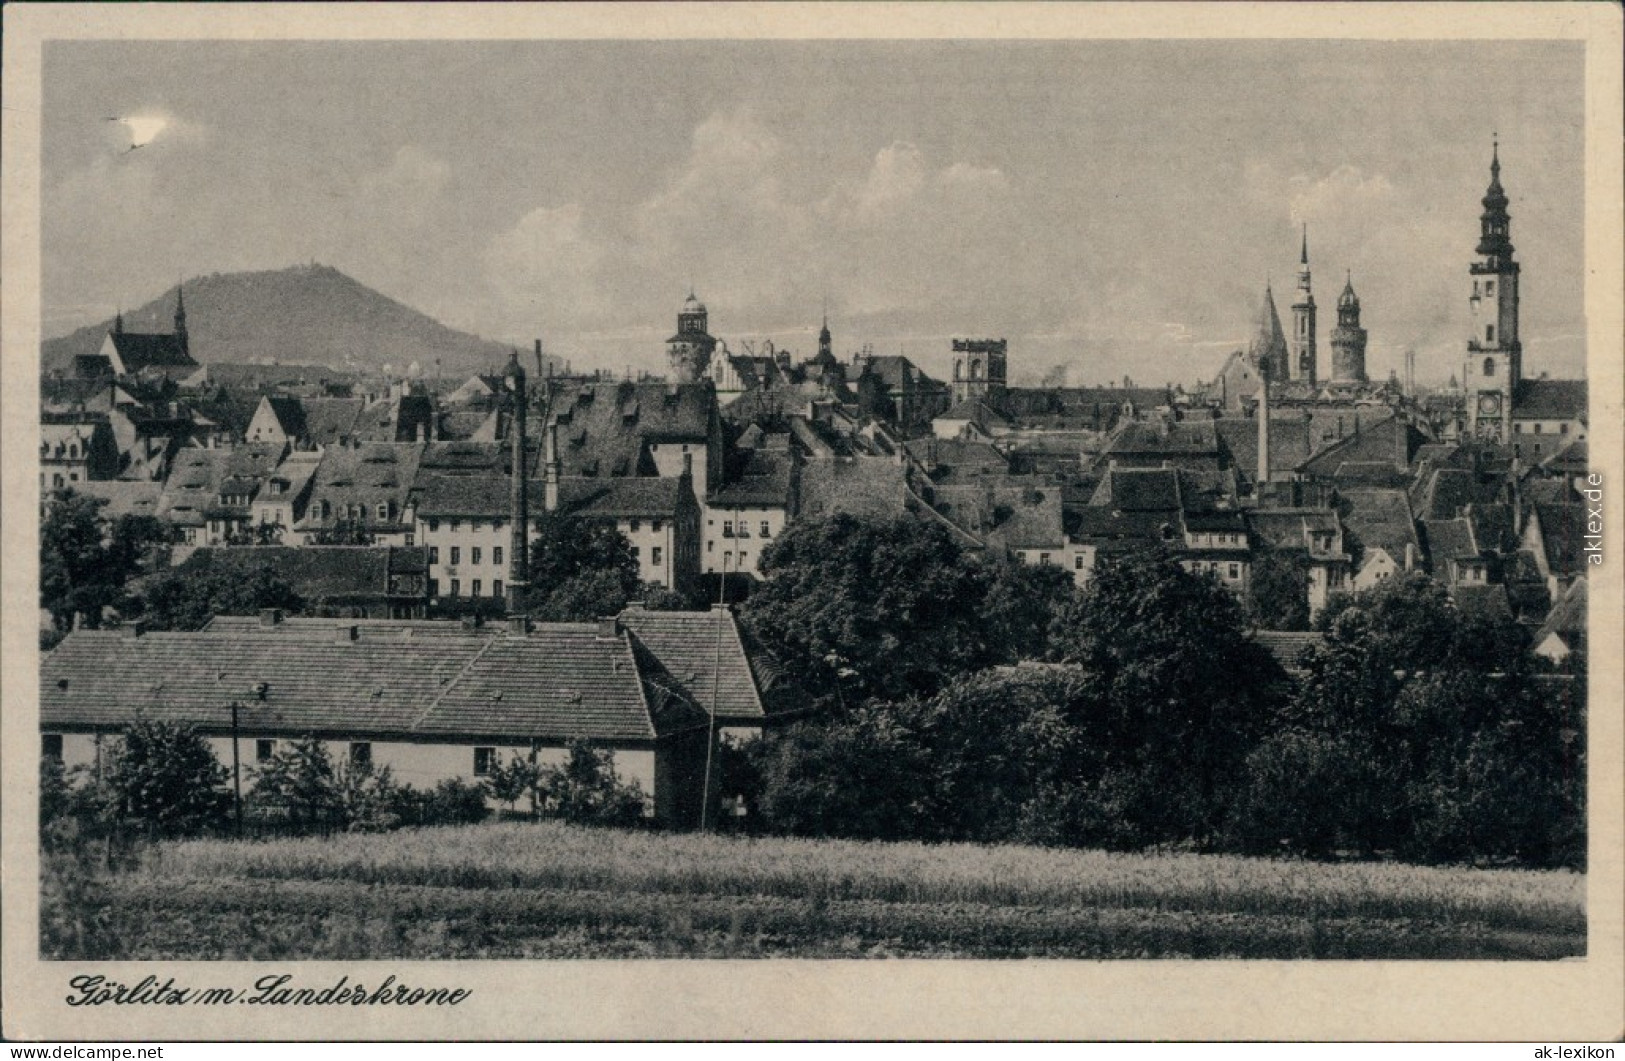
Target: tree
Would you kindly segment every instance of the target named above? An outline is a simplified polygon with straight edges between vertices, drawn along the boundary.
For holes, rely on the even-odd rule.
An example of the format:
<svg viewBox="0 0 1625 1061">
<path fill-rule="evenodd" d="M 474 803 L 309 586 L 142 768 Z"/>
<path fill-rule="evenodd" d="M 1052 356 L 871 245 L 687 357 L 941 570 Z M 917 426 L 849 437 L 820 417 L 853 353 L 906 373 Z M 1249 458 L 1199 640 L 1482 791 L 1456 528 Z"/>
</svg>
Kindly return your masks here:
<svg viewBox="0 0 1625 1061">
<path fill-rule="evenodd" d="M 341 817 L 342 800 L 337 773 L 325 743 L 313 737 L 306 737 L 281 748 L 268 760 L 260 764 L 251 793 L 251 800 L 256 806 L 271 809 L 297 826 L 335 824 Z"/>
<path fill-rule="evenodd" d="M 800 685 L 814 694 L 836 695 L 849 704 L 871 696 L 889 699 L 931 694 L 956 675 L 978 668 L 991 658 L 977 613 L 982 597 L 982 581 L 941 525 L 908 517 L 882 522 L 841 515 L 793 524 L 763 552 L 762 567 L 769 577 L 742 606 L 741 617 Z"/>
<path fill-rule="evenodd" d="M 521 606 L 533 616 L 550 621 L 589 621 L 621 611 L 640 589 L 640 566 L 629 542 L 613 524 L 549 511 L 535 521 L 536 536 L 531 548 L 530 587 Z"/>
<path fill-rule="evenodd" d="M 622 783 L 615 769 L 613 751 L 596 749 L 585 740 L 570 741 L 564 764 L 546 766 L 540 770 L 539 789 L 545 793 L 549 807 L 561 818 L 576 823 L 606 825 L 630 825 L 642 820 L 645 799 L 638 782 Z"/>
<path fill-rule="evenodd" d="M 1279 841 L 1316 855 L 1344 847 L 1428 862 L 1515 858 L 1534 864 L 1574 864 L 1583 858 L 1583 686 L 1566 677 L 1533 677 L 1524 634 L 1514 622 L 1461 615 L 1442 586 L 1423 575 L 1412 572 L 1355 595 L 1334 599 L 1323 616 L 1324 644 L 1306 655 L 1307 680 L 1278 732 L 1252 756 L 1247 797 L 1237 818 L 1236 843 L 1253 847 Z"/>
<path fill-rule="evenodd" d="M 348 830 L 360 832 L 378 832 L 396 827 L 401 821 L 398 811 L 397 787 L 390 766 L 375 767 L 369 762 L 345 762 L 334 770 L 334 786 L 339 814 Z"/>
<path fill-rule="evenodd" d="M 117 799 L 120 818 L 143 824 L 149 831 L 162 836 L 192 835 L 224 825 L 233 799 L 226 787 L 228 771 L 219 763 L 206 742 L 192 726 L 137 717 L 127 728 L 109 773 L 110 786 Z"/>
<path fill-rule="evenodd" d="M 528 794 L 534 797 L 541 775 L 539 768 L 531 759 L 514 754 L 506 765 L 497 764 L 483 780 L 483 784 L 490 797 L 506 805 L 511 814 L 514 810 L 517 801 Z"/>
<path fill-rule="evenodd" d="M 1025 659 L 1046 659 L 1054 652 L 1053 639 L 1058 635 L 1057 620 L 1071 604 L 1078 591 L 1071 572 L 1049 564 L 1031 565 L 1008 563 L 993 566 L 987 574 L 983 600 L 979 612 L 992 658 L 1010 664 Z"/>
<path fill-rule="evenodd" d="M 1133 554 L 1105 563 L 1063 618 L 1057 648 L 1061 660 L 1082 666 L 1088 683 L 1069 714 L 1093 756 L 1080 782 L 1090 794 L 1091 821 L 1079 823 L 1077 840 L 1123 846 L 1182 839 L 1210 840 L 1217 835 L 1229 804 L 1243 782 L 1246 758 L 1273 714 L 1271 674 L 1280 674 L 1269 655 L 1246 635 L 1243 614 L 1233 595 L 1211 579 L 1192 574 L 1167 557 Z"/>
<path fill-rule="evenodd" d="M 1310 628 L 1308 597 L 1310 563 L 1307 553 L 1300 550 L 1278 550 L 1261 544 L 1253 559 L 1249 582 L 1249 596 L 1250 610 L 1258 625 L 1265 629 L 1284 631 L 1304 631 Z"/>
<path fill-rule="evenodd" d="M 898 840 L 920 837 L 926 833 L 922 801 L 932 767 L 889 705 L 864 703 L 837 715 L 801 722 L 763 736 L 749 747 L 761 780 L 760 811 L 767 825 L 775 831 L 796 835 Z"/>
<path fill-rule="evenodd" d="M 264 563 L 244 568 L 222 566 L 169 572 L 152 581 L 139 598 L 142 617 L 153 630 L 199 630 L 217 615 L 252 615 L 265 608 L 279 608 L 291 613 L 303 610 L 304 603 L 292 586 L 269 565 Z"/>
<path fill-rule="evenodd" d="M 99 512 L 106 503 L 104 499 L 87 497 L 69 489 L 52 492 L 41 528 L 40 581 L 40 604 L 51 613 L 53 625 L 62 632 L 72 629 L 76 616 L 88 627 L 100 626 L 104 610 L 119 602 L 126 582 L 136 569 L 126 546 L 107 542 Z"/>
</svg>

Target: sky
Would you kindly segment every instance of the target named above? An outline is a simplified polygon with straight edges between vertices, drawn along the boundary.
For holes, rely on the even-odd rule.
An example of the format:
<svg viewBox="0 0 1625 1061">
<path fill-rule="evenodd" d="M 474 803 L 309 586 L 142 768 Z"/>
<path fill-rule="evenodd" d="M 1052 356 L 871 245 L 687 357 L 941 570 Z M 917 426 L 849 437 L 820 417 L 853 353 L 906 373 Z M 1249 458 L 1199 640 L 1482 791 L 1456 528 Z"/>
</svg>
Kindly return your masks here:
<svg viewBox="0 0 1625 1061">
<path fill-rule="evenodd" d="M 1442 381 L 1463 362 L 1468 276 L 1495 133 L 1523 277 L 1522 326 L 1527 372 L 1584 373 L 1583 53 L 1578 42 L 1075 41 L 1071 42 L 97 42 L 48 43 L 44 77 L 42 229 L 44 335 L 55 336 L 153 298 L 185 276 L 322 262 L 454 327 L 527 346 L 534 336 L 576 368 L 664 370 L 664 341 L 690 288 L 709 305 L 711 331 L 737 352 L 764 339 L 808 355 L 826 310 L 837 353 L 903 353 L 944 377 L 952 337 L 1007 337 L 1014 379 L 1154 383 L 1208 379 L 1246 338 L 1267 281 L 1284 316 L 1295 286 L 1301 224 L 1307 224 L 1325 372 L 1336 297 L 1350 275 L 1363 304 L 1370 372 L 1384 376 L 1414 348 L 1419 382 Z"/>
</svg>

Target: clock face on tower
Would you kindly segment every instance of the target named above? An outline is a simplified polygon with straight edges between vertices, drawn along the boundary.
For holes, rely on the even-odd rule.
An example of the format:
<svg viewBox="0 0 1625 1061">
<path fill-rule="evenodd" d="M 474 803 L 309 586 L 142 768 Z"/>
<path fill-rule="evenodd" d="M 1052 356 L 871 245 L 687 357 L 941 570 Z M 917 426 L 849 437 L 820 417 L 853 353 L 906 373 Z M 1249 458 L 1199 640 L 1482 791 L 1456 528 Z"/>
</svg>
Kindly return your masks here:
<svg viewBox="0 0 1625 1061">
<path fill-rule="evenodd" d="M 1501 407 L 1501 398 L 1499 394 L 1483 394 L 1478 401 L 1478 410 L 1481 415 L 1497 415 Z"/>
</svg>

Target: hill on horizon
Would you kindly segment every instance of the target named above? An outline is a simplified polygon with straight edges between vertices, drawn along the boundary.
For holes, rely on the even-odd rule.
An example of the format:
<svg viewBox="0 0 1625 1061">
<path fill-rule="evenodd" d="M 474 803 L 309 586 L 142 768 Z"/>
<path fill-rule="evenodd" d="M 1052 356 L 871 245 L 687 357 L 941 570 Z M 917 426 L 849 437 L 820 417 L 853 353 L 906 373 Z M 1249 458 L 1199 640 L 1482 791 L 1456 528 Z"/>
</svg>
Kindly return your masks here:
<svg viewBox="0 0 1625 1061">
<path fill-rule="evenodd" d="M 381 372 L 386 363 L 399 375 L 416 361 L 423 376 L 449 375 L 498 370 L 508 358 L 511 346 L 447 327 L 434 319 L 368 287 L 332 267 L 312 264 L 267 271 L 217 273 L 184 281 L 191 355 L 202 364 L 280 363 L 324 365 L 361 372 Z M 41 343 L 41 371 L 71 372 L 74 356 L 97 353 L 114 321 L 110 318 Z M 167 332 L 172 330 L 177 288 L 172 286 L 156 299 L 123 313 L 125 329 L 132 332 Z M 520 350 L 522 363 L 532 372 L 536 366 L 528 350 Z"/>
</svg>

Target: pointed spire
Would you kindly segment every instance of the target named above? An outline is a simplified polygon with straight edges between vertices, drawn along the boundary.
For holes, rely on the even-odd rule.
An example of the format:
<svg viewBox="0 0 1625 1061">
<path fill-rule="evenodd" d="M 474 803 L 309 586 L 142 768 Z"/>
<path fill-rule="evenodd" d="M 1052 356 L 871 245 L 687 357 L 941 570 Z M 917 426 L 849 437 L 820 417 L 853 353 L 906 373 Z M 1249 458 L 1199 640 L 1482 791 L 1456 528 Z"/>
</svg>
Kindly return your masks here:
<svg viewBox="0 0 1625 1061">
<path fill-rule="evenodd" d="M 124 331 L 124 325 L 121 307 L 116 313 L 115 320 L 113 326 L 113 334 L 118 335 L 122 335 Z"/>
<path fill-rule="evenodd" d="M 1305 221 L 1302 231 L 1302 247 L 1301 251 L 1300 264 L 1304 266 L 1308 266 L 1307 247 L 1307 225 Z"/>
<path fill-rule="evenodd" d="M 1254 336 L 1249 345 L 1249 355 L 1254 364 L 1271 378 L 1282 379 L 1286 376 L 1285 370 L 1288 363 L 1288 348 L 1271 289 L 1268 284 L 1256 318 Z"/>
</svg>

